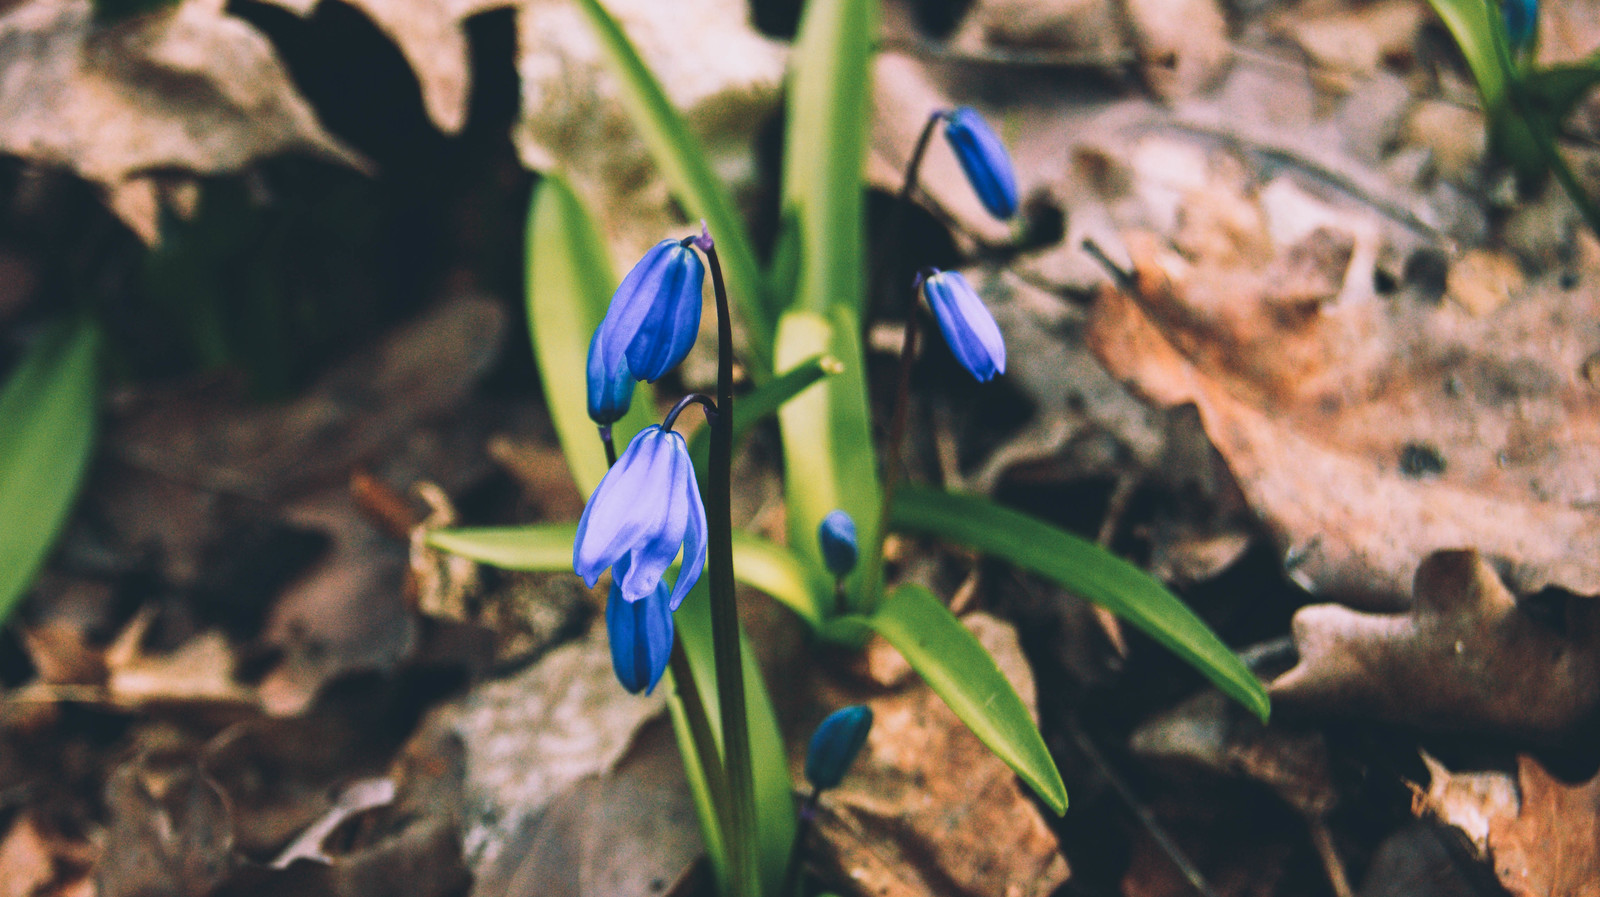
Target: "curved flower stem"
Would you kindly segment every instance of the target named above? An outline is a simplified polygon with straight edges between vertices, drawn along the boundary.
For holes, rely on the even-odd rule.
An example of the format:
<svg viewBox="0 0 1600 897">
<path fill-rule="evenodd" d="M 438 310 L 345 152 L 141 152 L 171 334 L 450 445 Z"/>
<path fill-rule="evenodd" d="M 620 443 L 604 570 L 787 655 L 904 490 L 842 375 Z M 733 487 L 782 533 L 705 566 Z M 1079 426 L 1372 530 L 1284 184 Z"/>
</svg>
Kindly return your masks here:
<svg viewBox="0 0 1600 897">
<path fill-rule="evenodd" d="M 716 420 L 717 404 L 709 397 L 702 394 L 694 393 L 685 396 L 677 402 L 664 418 L 661 430 L 670 432 L 675 423 L 678 416 L 691 404 L 698 404 L 702 405 L 708 421 L 714 425 Z"/>
<path fill-rule="evenodd" d="M 731 544 L 731 467 L 733 410 L 732 371 L 733 354 L 730 309 L 721 266 L 711 236 L 705 232 L 695 243 L 705 252 L 711 267 L 718 317 L 718 363 L 716 411 L 711 420 L 706 501 L 713 649 L 723 738 L 725 770 L 729 786 L 731 809 L 727 845 L 733 892 L 740 897 L 757 897 L 760 885 L 754 847 L 757 842 L 752 758 L 747 720 L 741 644 Z"/>
<path fill-rule="evenodd" d="M 901 465 L 901 455 L 908 415 L 911 372 L 918 331 L 917 296 L 924 276 L 919 271 L 906 308 L 906 316 L 894 407 L 889 438 L 884 455 L 884 472 L 878 552 L 881 557 L 883 540 L 886 536 L 891 507 Z M 904 182 L 896 200 L 889 237 L 890 245 L 888 265 L 892 268 L 905 224 L 905 217 L 915 191 L 920 167 L 935 128 L 948 115 L 943 109 L 930 115 L 919 137 L 907 167 Z"/>
</svg>

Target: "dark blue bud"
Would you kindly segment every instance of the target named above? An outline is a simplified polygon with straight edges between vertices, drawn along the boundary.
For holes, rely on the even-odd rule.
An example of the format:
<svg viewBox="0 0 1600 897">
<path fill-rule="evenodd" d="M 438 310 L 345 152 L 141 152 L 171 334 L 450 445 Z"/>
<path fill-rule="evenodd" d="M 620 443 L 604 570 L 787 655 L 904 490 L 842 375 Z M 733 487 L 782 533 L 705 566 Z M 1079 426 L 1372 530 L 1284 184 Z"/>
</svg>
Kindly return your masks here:
<svg viewBox="0 0 1600 897">
<path fill-rule="evenodd" d="M 1017 212 L 1017 189 L 1011 160 L 1003 144 L 979 113 L 969 107 L 960 107 L 946 117 L 945 135 L 980 201 L 991 214 L 1002 220 L 1009 220 Z"/>
<path fill-rule="evenodd" d="M 1538 0 L 1502 0 L 1502 11 L 1509 47 L 1513 54 L 1519 56 L 1531 46 L 1537 30 L 1539 15 L 1539 7 Z"/>
<path fill-rule="evenodd" d="M 587 388 L 588 414 L 595 423 L 602 426 L 612 424 L 625 415 L 631 404 L 635 382 L 628 369 L 625 358 L 619 356 L 617 365 L 611 370 L 605 369 L 603 354 L 600 350 L 600 329 L 597 329 L 591 341 L 587 362 Z"/>
<path fill-rule="evenodd" d="M 681 362 L 695 342 L 701 317 L 704 265 L 695 251 L 677 240 L 665 240 L 653 247 L 627 275 L 613 297 L 592 345 L 590 369 L 614 373 L 624 364 L 635 380 L 654 381 Z"/>
<path fill-rule="evenodd" d="M 805 765 L 805 776 L 818 791 L 837 786 L 841 781 L 866 741 L 873 722 L 873 715 L 869 706 L 853 705 L 832 713 L 818 727 L 810 740 Z"/>
<path fill-rule="evenodd" d="M 836 578 L 843 578 L 853 570 L 858 560 L 858 535 L 853 519 L 844 510 L 834 510 L 825 516 L 818 526 L 818 538 L 824 562 Z"/>
<path fill-rule="evenodd" d="M 606 622 L 614 670 L 621 684 L 631 693 L 651 693 L 667 667 L 673 645 L 674 627 L 669 593 L 664 583 L 659 583 L 652 593 L 636 601 L 628 601 L 622 595 L 620 583 L 626 577 L 628 561 L 626 557 L 617 564 L 606 608 Z"/>
<path fill-rule="evenodd" d="M 986 382 L 1005 370 L 1006 355 L 1004 340 L 998 325 L 969 282 L 958 272 L 945 272 L 934 269 L 922 284 L 924 293 L 946 340 L 957 360 L 980 382 Z"/>
</svg>

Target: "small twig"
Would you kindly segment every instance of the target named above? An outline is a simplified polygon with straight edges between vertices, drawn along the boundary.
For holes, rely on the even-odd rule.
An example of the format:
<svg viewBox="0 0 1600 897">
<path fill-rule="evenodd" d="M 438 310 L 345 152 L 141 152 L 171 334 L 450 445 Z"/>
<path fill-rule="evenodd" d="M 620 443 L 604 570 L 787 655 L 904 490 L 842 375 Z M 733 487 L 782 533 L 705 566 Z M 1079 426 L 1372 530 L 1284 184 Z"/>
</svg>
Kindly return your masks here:
<svg viewBox="0 0 1600 897">
<path fill-rule="evenodd" d="M 1068 720 L 1068 728 L 1079 748 L 1133 813 L 1156 844 L 1180 872 L 1193 889 L 1203 897 L 1219 897 L 1201 873 L 1157 822 L 1153 814 L 1134 794 L 1131 788 L 1109 764 L 1076 720 Z"/>
<path fill-rule="evenodd" d="M 1104 268 L 1119 288 L 1126 292 L 1136 293 L 1138 286 L 1135 272 L 1126 271 L 1110 258 L 1097 242 L 1087 237 L 1081 244 L 1085 252 Z"/>
<path fill-rule="evenodd" d="M 1323 865 L 1336 897 L 1355 897 L 1351 886 L 1344 865 L 1333 842 L 1331 833 L 1322 818 L 1308 815 L 1306 819 L 1312 842 Z"/>
</svg>

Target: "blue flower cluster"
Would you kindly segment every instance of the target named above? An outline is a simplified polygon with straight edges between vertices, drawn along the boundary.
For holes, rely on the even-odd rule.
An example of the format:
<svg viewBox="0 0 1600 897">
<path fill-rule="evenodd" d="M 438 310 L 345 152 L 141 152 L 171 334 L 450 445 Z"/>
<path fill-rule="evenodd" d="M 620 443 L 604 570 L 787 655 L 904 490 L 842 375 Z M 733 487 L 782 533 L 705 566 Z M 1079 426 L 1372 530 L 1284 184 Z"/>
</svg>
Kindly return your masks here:
<svg viewBox="0 0 1600 897">
<path fill-rule="evenodd" d="M 698 580 L 706 562 L 707 518 L 684 437 L 657 424 L 639 431 L 590 497 L 579 522 L 573 557 L 573 568 L 591 588 L 608 568 L 614 577 L 605 613 L 614 667 L 621 683 L 631 692 L 652 691 L 666 668 L 673 644 L 673 613 Z M 629 407 L 636 379 L 653 381 L 681 362 L 693 345 L 699 326 L 705 267 L 687 241 L 666 240 L 652 248 L 624 279 L 591 341 L 587 367 L 588 411 L 602 428 L 620 419 Z M 681 569 L 670 590 L 662 579 L 682 551 Z"/>
</svg>

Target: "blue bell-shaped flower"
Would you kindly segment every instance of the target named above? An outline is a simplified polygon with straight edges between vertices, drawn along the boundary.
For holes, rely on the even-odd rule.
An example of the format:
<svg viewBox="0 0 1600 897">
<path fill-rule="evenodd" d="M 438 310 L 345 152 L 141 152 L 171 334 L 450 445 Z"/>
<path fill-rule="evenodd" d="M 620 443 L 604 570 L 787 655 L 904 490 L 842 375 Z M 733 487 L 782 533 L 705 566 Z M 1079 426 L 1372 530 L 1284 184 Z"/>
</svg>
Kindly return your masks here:
<svg viewBox="0 0 1600 897">
<path fill-rule="evenodd" d="M 669 662 L 674 636 L 674 625 L 669 595 L 664 583 L 659 583 L 652 593 L 636 601 L 628 601 L 622 595 L 619 583 L 627 576 L 628 560 L 625 556 L 614 568 L 614 578 L 606 608 L 605 615 L 613 667 L 620 682 L 631 693 L 650 693 L 659 681 Z"/>
<path fill-rule="evenodd" d="M 922 283 L 923 290 L 946 341 L 957 359 L 979 382 L 986 382 L 1005 370 L 1005 343 L 998 325 L 969 282 L 959 272 L 934 270 Z"/>
<path fill-rule="evenodd" d="M 851 573 L 858 561 L 858 539 L 856 527 L 850 515 L 842 510 L 834 510 L 825 516 L 818 526 L 818 538 L 823 559 L 830 572 L 837 578 L 843 578 Z"/>
<path fill-rule="evenodd" d="M 1009 220 L 1017 211 L 1017 189 L 1011 160 L 1002 142 L 977 111 L 969 107 L 959 107 L 946 117 L 945 135 L 976 194 L 987 210 L 998 219 Z"/>
<path fill-rule="evenodd" d="M 614 423 L 626 414 L 631 404 L 635 383 L 626 363 L 625 356 L 618 354 L 614 368 L 609 370 L 605 368 L 600 338 L 602 330 L 598 328 L 591 340 L 587 361 L 587 392 L 588 416 L 598 425 L 605 426 Z"/>
<path fill-rule="evenodd" d="M 1538 0 L 1502 0 L 1502 12 L 1509 48 L 1514 56 L 1520 56 L 1531 47 L 1537 30 L 1540 10 Z"/>
<path fill-rule="evenodd" d="M 635 380 L 654 381 L 681 362 L 695 342 L 701 317 L 704 265 L 694 250 L 679 240 L 664 240 L 648 251 L 626 276 L 614 295 L 592 343 L 589 368 L 591 392 L 595 383 L 593 371 L 614 372 L 623 364 Z"/>
<path fill-rule="evenodd" d="M 680 434 L 652 424 L 637 434 L 591 496 L 580 519 L 574 546 L 574 570 L 592 588 L 606 569 L 611 567 L 625 601 L 637 602 L 653 594 L 681 549 L 685 558 L 670 596 L 669 607 L 675 611 L 702 573 L 706 558 L 707 536 L 705 512 L 685 440 Z"/>
<path fill-rule="evenodd" d="M 873 715 L 869 706 L 853 705 L 831 713 L 816 729 L 809 743 L 804 770 L 808 781 L 819 791 L 834 787 L 841 781 L 866 741 L 873 722 Z"/>
</svg>

